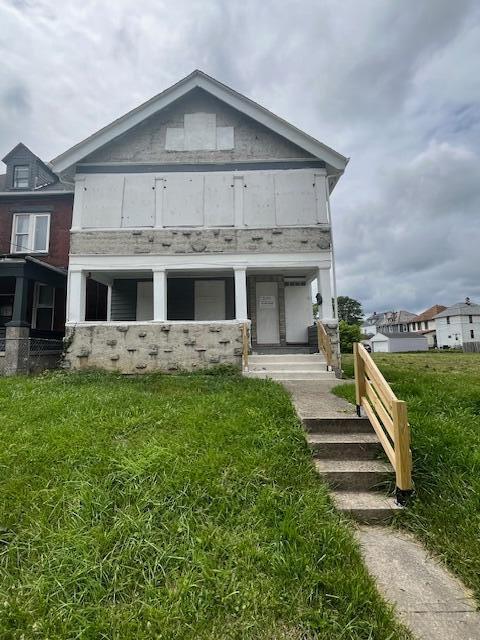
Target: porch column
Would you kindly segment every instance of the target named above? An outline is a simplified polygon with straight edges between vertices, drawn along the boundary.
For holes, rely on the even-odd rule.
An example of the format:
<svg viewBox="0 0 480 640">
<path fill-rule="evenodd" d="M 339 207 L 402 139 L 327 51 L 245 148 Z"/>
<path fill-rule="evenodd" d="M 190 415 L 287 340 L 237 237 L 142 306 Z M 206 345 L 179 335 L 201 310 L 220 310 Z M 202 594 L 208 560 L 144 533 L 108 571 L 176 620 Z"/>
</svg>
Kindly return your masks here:
<svg viewBox="0 0 480 640">
<path fill-rule="evenodd" d="M 330 274 L 330 269 L 320 268 L 318 270 L 318 291 L 322 298 L 322 303 L 319 309 L 319 316 L 322 321 L 330 321 L 334 320 L 334 313 L 332 301 L 332 292 Z"/>
<path fill-rule="evenodd" d="M 167 275 L 165 269 L 155 269 L 153 272 L 153 317 L 154 321 L 167 321 Z"/>
<path fill-rule="evenodd" d="M 86 278 L 86 273 L 80 270 L 78 271 L 69 271 L 68 280 L 67 303 L 67 321 L 76 323 L 85 321 Z"/>
<path fill-rule="evenodd" d="M 17 276 L 15 283 L 15 292 L 12 319 L 11 321 L 7 323 L 7 326 L 24 327 L 30 326 L 27 320 L 28 285 L 28 279 L 22 276 Z"/>
<path fill-rule="evenodd" d="M 246 267 L 235 267 L 234 270 L 235 292 L 235 318 L 238 320 L 244 320 L 248 319 L 247 310 L 247 290 Z"/>
</svg>

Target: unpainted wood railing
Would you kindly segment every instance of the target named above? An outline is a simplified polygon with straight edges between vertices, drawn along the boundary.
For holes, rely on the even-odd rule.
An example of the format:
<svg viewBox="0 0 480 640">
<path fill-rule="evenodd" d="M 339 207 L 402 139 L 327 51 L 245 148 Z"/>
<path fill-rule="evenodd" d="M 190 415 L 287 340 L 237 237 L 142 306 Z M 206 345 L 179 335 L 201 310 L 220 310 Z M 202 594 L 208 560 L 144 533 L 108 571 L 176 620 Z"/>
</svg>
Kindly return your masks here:
<svg viewBox="0 0 480 640">
<path fill-rule="evenodd" d="M 373 427 L 395 471 L 396 477 L 396 492 L 397 502 L 405 504 L 413 489 L 412 478 L 412 460 L 410 448 L 410 427 L 408 423 L 406 403 L 398 399 L 385 379 L 370 355 L 360 343 L 354 343 L 354 360 L 357 413 L 360 417 L 362 407 Z"/>
<path fill-rule="evenodd" d="M 249 349 L 250 345 L 249 332 L 249 327 L 247 322 L 244 322 L 242 329 L 242 365 L 243 371 L 248 371 Z"/>
<path fill-rule="evenodd" d="M 333 350 L 331 341 L 325 328 L 323 324 L 317 319 L 317 334 L 318 346 L 319 350 L 323 351 L 326 361 L 327 366 L 327 370 L 331 370 L 333 366 Z"/>
</svg>

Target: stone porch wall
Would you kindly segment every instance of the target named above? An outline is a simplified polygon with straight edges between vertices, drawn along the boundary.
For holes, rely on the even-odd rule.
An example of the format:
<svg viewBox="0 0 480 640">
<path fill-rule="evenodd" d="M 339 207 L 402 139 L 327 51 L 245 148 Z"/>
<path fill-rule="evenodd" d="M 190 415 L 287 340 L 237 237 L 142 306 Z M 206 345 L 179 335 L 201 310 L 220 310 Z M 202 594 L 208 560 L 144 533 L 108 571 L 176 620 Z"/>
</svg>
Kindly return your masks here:
<svg viewBox="0 0 480 640">
<path fill-rule="evenodd" d="M 210 322 L 188 322 L 129 323 L 108 323 L 67 326 L 66 331 L 63 368 L 73 370 L 96 368 L 126 374 L 150 373 L 156 371 L 169 372 L 198 370 L 224 364 L 241 367 L 242 355 L 242 336 L 243 322 L 234 321 Z"/>
<path fill-rule="evenodd" d="M 272 253 L 313 252 L 330 249 L 331 233 L 329 225 L 320 225 L 315 227 L 296 227 L 249 229 L 235 228 L 211 229 L 175 229 L 112 230 L 72 231 L 71 237 L 70 255 L 131 255 L 140 254 L 167 255 L 213 253 L 211 254 L 258 253 L 267 254 Z"/>
</svg>

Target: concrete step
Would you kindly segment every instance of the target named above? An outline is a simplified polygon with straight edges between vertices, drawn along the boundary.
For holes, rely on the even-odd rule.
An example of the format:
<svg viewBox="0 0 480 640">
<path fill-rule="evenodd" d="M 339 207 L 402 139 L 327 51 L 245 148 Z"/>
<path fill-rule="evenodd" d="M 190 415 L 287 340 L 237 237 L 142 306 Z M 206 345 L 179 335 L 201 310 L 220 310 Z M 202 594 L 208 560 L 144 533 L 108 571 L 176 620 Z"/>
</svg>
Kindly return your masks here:
<svg viewBox="0 0 480 640">
<path fill-rule="evenodd" d="M 332 497 L 337 510 L 361 523 L 369 524 L 384 523 L 389 521 L 403 508 L 396 504 L 394 498 L 385 496 L 381 493 L 369 491 L 371 492 L 332 491 Z"/>
<path fill-rule="evenodd" d="M 359 460 L 315 459 L 315 466 L 317 471 L 330 486 L 335 489 L 349 491 L 367 491 L 377 487 L 389 481 L 392 477 L 393 469 L 389 463 L 377 460 Z"/>
<path fill-rule="evenodd" d="M 313 453 L 314 457 L 320 459 L 343 460 L 370 460 L 378 458 L 382 451 L 382 446 L 374 432 L 370 433 L 344 433 L 332 434 L 328 433 L 308 434 L 307 441 Z"/>
<path fill-rule="evenodd" d="M 249 371 L 244 373 L 244 376 L 254 378 L 258 378 L 263 379 L 268 378 L 279 381 L 288 380 L 326 380 L 335 379 L 335 372 L 302 370 L 285 370 L 273 372 L 269 372 L 264 370 L 259 371 Z"/>
<path fill-rule="evenodd" d="M 360 418 L 353 416 L 348 416 L 344 417 L 326 417 L 322 418 L 312 417 L 306 417 L 302 419 L 303 424 L 307 432 L 312 433 L 348 434 L 357 433 L 374 433 L 373 428 L 367 418 Z"/>
<path fill-rule="evenodd" d="M 301 354 L 311 354 L 316 352 L 316 348 L 307 346 L 286 346 L 282 347 L 276 346 L 267 346 L 263 347 L 256 345 L 254 353 L 260 355 L 279 355 L 292 354 L 296 355 Z"/>
<path fill-rule="evenodd" d="M 300 371 L 310 371 L 315 372 L 322 371 L 326 371 L 326 363 L 318 362 L 310 362 L 304 363 L 300 362 L 274 363 L 266 362 L 268 363 L 253 363 L 249 362 L 249 371 L 258 371 L 277 372 L 286 370 L 291 371 L 299 370 Z"/>
<path fill-rule="evenodd" d="M 253 354 L 249 356 L 249 363 L 275 364 L 294 363 L 319 363 L 317 362 L 326 363 L 324 356 L 317 353 L 318 354 L 307 354 L 267 355 L 263 355 Z"/>
</svg>

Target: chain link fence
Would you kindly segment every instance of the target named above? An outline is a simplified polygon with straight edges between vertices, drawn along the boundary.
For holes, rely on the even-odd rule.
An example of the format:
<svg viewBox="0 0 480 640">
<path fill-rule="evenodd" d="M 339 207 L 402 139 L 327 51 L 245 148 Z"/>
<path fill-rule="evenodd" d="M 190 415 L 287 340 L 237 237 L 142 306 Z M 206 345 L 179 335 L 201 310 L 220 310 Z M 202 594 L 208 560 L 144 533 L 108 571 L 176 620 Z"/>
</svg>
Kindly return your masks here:
<svg viewBox="0 0 480 640">
<path fill-rule="evenodd" d="M 18 373 L 38 373 L 47 369 L 51 369 L 59 367 L 61 360 L 63 349 L 63 341 L 60 339 L 55 339 L 32 337 L 13 337 L 0 336 L 0 375 L 10 375 Z"/>
</svg>

